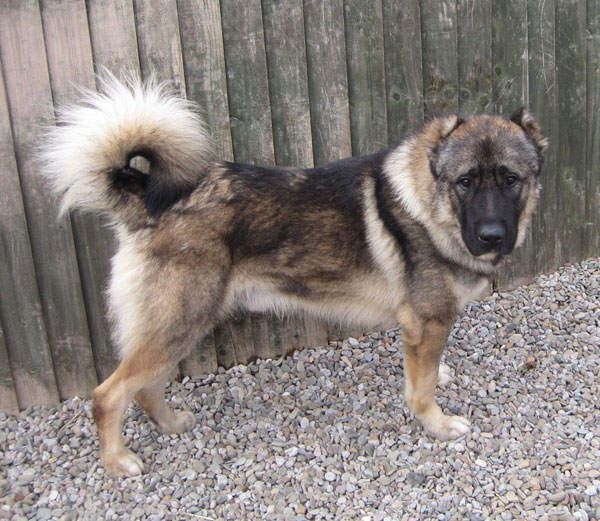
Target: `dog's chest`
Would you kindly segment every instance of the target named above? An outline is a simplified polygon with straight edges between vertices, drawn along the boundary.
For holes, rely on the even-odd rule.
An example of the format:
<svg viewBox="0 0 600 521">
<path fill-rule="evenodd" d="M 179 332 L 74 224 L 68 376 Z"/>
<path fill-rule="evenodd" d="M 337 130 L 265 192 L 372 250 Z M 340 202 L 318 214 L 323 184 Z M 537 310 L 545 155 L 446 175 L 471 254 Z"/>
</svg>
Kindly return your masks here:
<svg viewBox="0 0 600 521">
<path fill-rule="evenodd" d="M 490 282 L 488 278 L 484 277 L 470 279 L 472 280 L 457 279 L 454 284 L 454 288 L 458 310 L 462 310 L 469 303 L 480 299 L 490 294 Z"/>
</svg>

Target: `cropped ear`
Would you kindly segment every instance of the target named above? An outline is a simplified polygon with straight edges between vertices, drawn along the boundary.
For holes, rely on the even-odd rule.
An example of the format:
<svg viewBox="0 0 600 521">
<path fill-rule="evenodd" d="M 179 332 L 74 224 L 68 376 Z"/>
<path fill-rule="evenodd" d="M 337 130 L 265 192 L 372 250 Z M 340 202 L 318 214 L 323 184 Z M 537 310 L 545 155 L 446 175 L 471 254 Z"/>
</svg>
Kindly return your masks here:
<svg viewBox="0 0 600 521">
<path fill-rule="evenodd" d="M 437 174 L 436 164 L 440 147 L 447 138 L 459 127 L 464 123 L 465 119 L 459 114 L 439 116 L 433 118 L 425 127 L 425 132 L 427 147 L 427 153 L 431 172 L 435 178 Z"/>
<path fill-rule="evenodd" d="M 541 128 L 534 117 L 525 107 L 521 107 L 511 116 L 510 120 L 521 127 L 528 138 L 534 143 L 541 154 L 544 154 L 547 149 L 549 144 L 549 140 L 543 136 Z"/>
</svg>

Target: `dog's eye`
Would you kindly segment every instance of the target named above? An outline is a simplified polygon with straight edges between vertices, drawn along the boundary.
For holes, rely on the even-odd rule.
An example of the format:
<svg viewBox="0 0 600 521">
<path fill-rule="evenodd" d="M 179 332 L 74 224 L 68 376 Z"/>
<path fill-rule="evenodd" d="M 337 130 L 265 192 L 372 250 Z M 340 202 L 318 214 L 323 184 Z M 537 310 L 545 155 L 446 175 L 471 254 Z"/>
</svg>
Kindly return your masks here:
<svg viewBox="0 0 600 521">
<path fill-rule="evenodd" d="M 513 185 L 518 182 L 518 177 L 514 175 L 508 175 L 505 179 L 506 184 L 509 186 Z"/>
<path fill-rule="evenodd" d="M 471 179 L 468 177 L 463 177 L 458 180 L 458 184 L 462 187 L 465 188 L 469 188 L 471 185 Z"/>
</svg>

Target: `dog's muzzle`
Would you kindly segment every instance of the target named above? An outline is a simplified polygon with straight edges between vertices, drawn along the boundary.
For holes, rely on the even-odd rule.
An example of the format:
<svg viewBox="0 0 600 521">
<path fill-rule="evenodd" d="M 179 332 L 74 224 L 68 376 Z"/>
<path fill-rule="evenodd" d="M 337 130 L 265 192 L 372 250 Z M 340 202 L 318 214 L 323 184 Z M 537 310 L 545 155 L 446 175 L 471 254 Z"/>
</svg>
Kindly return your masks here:
<svg viewBox="0 0 600 521">
<path fill-rule="evenodd" d="M 506 227 L 501 221 L 484 221 L 477 226 L 476 229 L 477 237 L 482 247 L 487 251 L 500 250 L 506 237 Z"/>
</svg>

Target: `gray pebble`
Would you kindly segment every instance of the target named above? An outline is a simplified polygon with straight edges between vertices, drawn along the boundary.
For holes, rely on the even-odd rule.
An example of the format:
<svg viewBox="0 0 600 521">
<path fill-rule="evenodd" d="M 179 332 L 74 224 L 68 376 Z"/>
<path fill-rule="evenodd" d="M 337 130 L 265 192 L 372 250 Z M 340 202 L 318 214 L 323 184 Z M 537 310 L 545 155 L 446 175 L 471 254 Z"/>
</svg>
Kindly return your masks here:
<svg viewBox="0 0 600 521">
<path fill-rule="evenodd" d="M 52 518 L 53 514 L 51 509 L 47 508 L 39 508 L 36 513 L 36 519 L 44 521 L 44 520 L 48 520 Z"/>
</svg>

